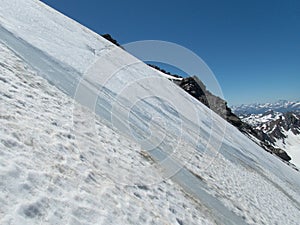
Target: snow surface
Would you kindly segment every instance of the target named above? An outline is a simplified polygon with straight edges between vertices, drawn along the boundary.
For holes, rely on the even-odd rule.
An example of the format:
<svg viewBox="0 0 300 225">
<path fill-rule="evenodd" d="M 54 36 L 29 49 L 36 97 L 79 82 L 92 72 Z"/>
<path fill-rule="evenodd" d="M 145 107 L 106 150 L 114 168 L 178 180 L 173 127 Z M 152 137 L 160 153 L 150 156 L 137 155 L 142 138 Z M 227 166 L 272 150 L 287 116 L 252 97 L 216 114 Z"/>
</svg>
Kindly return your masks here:
<svg viewBox="0 0 300 225">
<path fill-rule="evenodd" d="M 300 217 L 300 174 L 277 158 L 266 152 L 213 112 L 148 66 L 89 30 L 53 10 L 38 1 L 12 0 L 1 0 L 0 17 L 2 39 L 1 52 L 1 129 L 1 167 L 0 220 L 1 224 L 142 224 L 204 224 L 208 223 L 229 224 L 298 224 Z M 72 97 L 88 108 L 82 107 L 60 91 L 46 82 L 41 76 Z M 14 55 L 7 47 L 11 48 L 18 56 Z M 78 84 L 80 75 L 83 79 Z M 90 112 L 94 109 L 97 115 Z"/>
<path fill-rule="evenodd" d="M 174 80 L 178 80 L 179 81 L 183 79 L 184 78 L 177 77 L 170 75 L 169 75 L 158 70 L 156 70 L 160 75 L 167 78 L 168 79 Z"/>
<path fill-rule="evenodd" d="M 214 224 L 213 219 L 203 206 L 193 198 L 184 193 L 178 185 L 169 180 L 157 183 L 157 179 L 162 176 L 160 170 L 151 160 L 145 159 L 146 153 L 142 154 L 140 147 L 132 141 L 125 138 L 103 124 L 101 119 L 83 107 L 76 107 L 76 113 L 72 112 L 73 106 L 73 100 L 38 76 L 32 69 L 5 46 L 0 44 L 1 53 L 0 58 L 1 65 L 0 70 L 0 124 L 0 224 L 163 224 L 170 223 L 175 224 L 179 221 L 183 221 L 188 224 Z M 125 180 L 131 179 L 132 185 L 123 185 Z"/>
<path fill-rule="evenodd" d="M 284 149 L 292 159 L 291 158 L 291 163 L 295 164 L 299 169 L 300 167 L 300 135 L 298 135 L 294 134 L 291 130 L 287 131 L 283 130 L 283 134 L 287 137 L 283 140 L 285 141 L 278 139 L 275 144 L 280 148 Z"/>
<path fill-rule="evenodd" d="M 27 41 L 32 45 L 42 49 L 51 56 L 71 66 L 77 70 L 81 71 L 82 73 L 89 64 L 91 59 L 102 51 L 110 48 L 113 44 L 74 21 L 52 9 L 39 1 L 11 0 L 1 0 L 0 15 L 1 26 L 4 26 L 19 37 Z"/>
</svg>

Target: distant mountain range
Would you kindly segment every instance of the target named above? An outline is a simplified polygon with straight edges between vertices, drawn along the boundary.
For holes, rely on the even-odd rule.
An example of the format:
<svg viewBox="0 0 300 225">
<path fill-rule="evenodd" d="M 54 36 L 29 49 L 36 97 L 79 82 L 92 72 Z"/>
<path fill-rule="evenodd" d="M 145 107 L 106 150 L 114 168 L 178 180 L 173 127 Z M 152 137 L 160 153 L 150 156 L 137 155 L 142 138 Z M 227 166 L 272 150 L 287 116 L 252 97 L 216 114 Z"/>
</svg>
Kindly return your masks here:
<svg viewBox="0 0 300 225">
<path fill-rule="evenodd" d="M 266 112 L 271 110 L 275 112 L 285 113 L 288 112 L 300 112 L 300 101 L 294 101 L 280 100 L 274 103 L 267 103 L 245 104 L 237 106 L 233 106 L 232 109 L 237 115 L 250 114 L 261 114 L 266 113 Z"/>
</svg>

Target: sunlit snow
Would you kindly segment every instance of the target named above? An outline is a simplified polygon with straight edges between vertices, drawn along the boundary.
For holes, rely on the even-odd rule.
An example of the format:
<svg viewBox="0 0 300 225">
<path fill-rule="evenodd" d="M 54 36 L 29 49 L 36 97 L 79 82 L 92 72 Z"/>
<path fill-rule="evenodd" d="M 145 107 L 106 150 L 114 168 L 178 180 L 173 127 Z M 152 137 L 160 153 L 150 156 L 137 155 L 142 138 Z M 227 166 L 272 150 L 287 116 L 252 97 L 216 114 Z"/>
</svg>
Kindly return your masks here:
<svg viewBox="0 0 300 225">
<path fill-rule="evenodd" d="M 216 224 L 298 224 L 300 216 L 300 174 L 276 157 L 266 152 L 236 129 L 160 74 L 119 48 L 75 22 L 36 0 L 1 0 L 0 17 L 0 51 L 0 123 L 0 224 Z M 94 76 L 84 77 L 87 71 Z M 142 95 L 150 98 L 138 99 Z"/>
</svg>

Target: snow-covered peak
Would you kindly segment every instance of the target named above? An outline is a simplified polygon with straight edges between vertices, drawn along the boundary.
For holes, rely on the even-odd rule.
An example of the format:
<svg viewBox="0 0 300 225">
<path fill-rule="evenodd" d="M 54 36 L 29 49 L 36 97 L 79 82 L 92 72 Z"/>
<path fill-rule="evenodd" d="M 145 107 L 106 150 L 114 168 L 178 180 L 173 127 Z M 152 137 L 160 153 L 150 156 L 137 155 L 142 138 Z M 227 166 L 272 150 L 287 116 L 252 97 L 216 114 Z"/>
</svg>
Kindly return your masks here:
<svg viewBox="0 0 300 225">
<path fill-rule="evenodd" d="M 251 126 L 255 127 L 261 124 L 278 119 L 280 119 L 278 118 L 284 114 L 281 113 L 272 111 L 268 111 L 268 112 L 261 114 L 263 113 L 258 114 L 242 115 L 240 117 L 244 123 L 245 121 L 246 123 L 251 125 Z"/>
</svg>

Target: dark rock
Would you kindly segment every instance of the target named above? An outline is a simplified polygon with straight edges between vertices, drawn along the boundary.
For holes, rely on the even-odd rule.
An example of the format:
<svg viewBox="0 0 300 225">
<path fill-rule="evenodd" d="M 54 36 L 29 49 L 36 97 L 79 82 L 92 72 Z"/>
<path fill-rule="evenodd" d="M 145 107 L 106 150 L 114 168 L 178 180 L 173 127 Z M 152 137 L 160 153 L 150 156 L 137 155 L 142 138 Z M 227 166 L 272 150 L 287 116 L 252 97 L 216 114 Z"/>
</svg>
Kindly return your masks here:
<svg viewBox="0 0 300 225">
<path fill-rule="evenodd" d="M 121 47 L 121 45 L 117 42 L 118 41 L 113 38 L 112 37 L 110 34 L 105 34 L 101 35 L 101 36 L 111 42 L 117 46 Z"/>
</svg>

